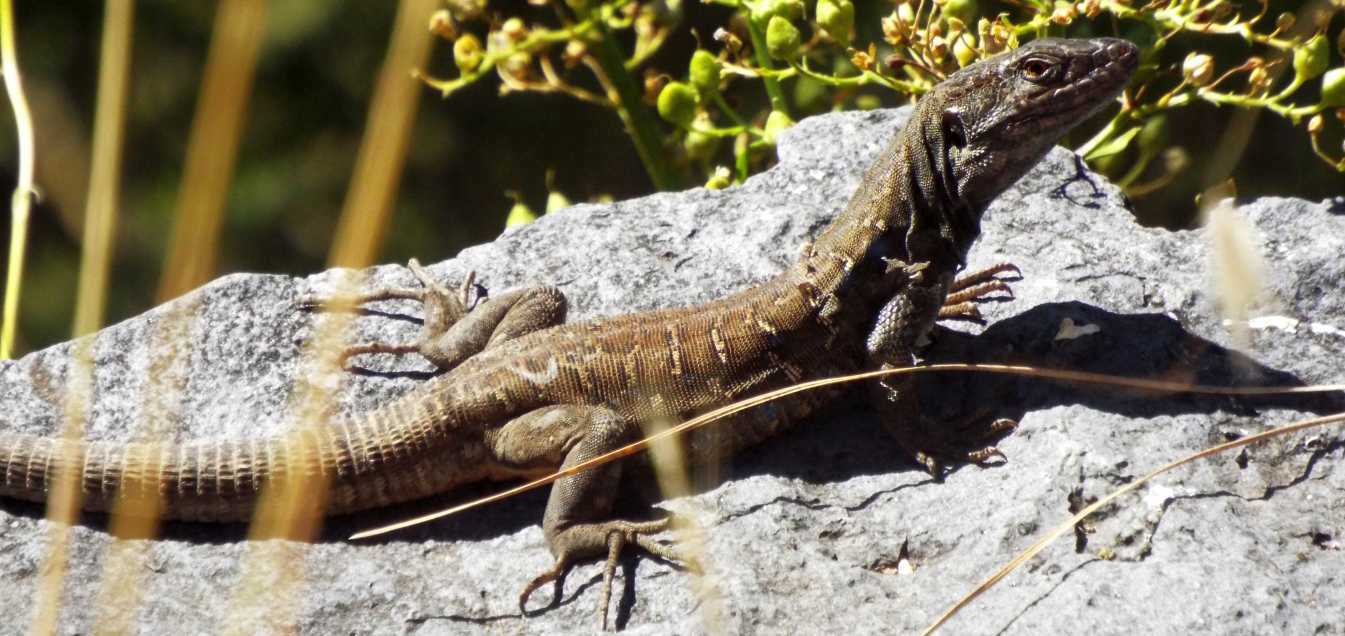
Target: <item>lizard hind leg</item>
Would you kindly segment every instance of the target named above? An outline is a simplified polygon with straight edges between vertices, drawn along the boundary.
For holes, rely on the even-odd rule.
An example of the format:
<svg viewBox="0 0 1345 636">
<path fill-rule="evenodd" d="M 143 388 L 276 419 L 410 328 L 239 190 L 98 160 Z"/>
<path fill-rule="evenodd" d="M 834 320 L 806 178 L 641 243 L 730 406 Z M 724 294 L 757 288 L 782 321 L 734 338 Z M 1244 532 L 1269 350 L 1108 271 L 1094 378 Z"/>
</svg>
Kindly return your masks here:
<svg viewBox="0 0 1345 636">
<path fill-rule="evenodd" d="M 443 371 L 450 370 L 471 356 L 499 343 L 564 322 L 567 305 L 564 295 L 554 287 L 531 287 L 512 290 L 496 297 L 479 296 L 473 303 L 470 295 L 475 286 L 475 273 L 469 272 L 457 290 L 450 290 L 440 284 L 413 258 L 407 266 L 423 286 L 418 289 L 393 288 L 377 290 L 345 300 L 350 305 L 396 299 L 418 300 L 422 303 L 424 315 L 422 333 L 415 343 L 364 343 L 348 347 L 342 351 L 342 362 L 353 356 L 367 354 L 401 354 L 418 353 Z M 331 304 L 326 300 L 307 298 L 300 301 L 301 306 L 312 308 Z"/>
<path fill-rule="evenodd" d="M 616 461 L 564 477 L 553 484 L 543 521 L 543 531 L 556 564 L 526 585 L 519 598 L 519 608 L 526 614 L 526 602 L 534 591 L 547 583 L 561 579 L 576 563 L 605 558 L 603 587 L 598 610 L 601 625 L 605 629 L 615 571 L 621 551 L 628 546 L 635 546 L 662 559 L 682 563 L 695 572 L 700 570 L 698 562 L 678 547 L 655 540 L 653 536 L 668 529 L 672 519 L 641 521 L 611 518 L 623 466 Z M 510 463 L 533 463 L 542 458 L 551 460 L 558 446 L 564 453 L 562 468 L 573 466 L 617 448 L 637 438 L 640 428 L 607 407 L 568 405 L 540 409 L 508 423 L 493 444 L 494 454 Z M 543 441 L 565 439 L 563 446 Z"/>
</svg>

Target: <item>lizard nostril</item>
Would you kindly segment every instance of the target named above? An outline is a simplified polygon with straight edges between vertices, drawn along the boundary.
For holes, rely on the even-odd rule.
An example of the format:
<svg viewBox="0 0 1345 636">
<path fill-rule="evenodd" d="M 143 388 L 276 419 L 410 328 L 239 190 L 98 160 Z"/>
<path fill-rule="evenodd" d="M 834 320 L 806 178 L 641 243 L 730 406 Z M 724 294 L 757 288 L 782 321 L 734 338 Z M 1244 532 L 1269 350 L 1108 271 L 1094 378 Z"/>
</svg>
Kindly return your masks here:
<svg viewBox="0 0 1345 636">
<path fill-rule="evenodd" d="M 1136 48 L 1132 43 L 1122 40 L 1115 40 L 1106 47 L 1106 50 L 1111 59 L 1129 65 L 1134 64 L 1137 60 L 1137 52 Z"/>
</svg>

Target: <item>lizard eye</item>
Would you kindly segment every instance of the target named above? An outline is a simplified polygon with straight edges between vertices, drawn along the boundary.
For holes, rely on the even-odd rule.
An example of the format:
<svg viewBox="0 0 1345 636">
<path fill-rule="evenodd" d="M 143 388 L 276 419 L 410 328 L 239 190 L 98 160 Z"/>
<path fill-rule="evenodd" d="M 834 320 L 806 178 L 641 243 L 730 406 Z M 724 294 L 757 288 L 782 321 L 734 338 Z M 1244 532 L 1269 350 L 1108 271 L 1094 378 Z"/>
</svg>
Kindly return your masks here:
<svg viewBox="0 0 1345 636">
<path fill-rule="evenodd" d="M 947 144 L 951 147 L 961 148 L 965 147 L 967 143 L 963 124 L 960 119 L 955 113 L 949 112 L 945 112 L 943 116 L 943 125 L 944 133 Z"/>
<path fill-rule="evenodd" d="M 1056 66 L 1052 61 L 1038 57 L 1031 57 L 1024 60 L 1020 66 L 1020 73 L 1023 78 L 1034 83 L 1040 82 L 1048 78 Z"/>
</svg>

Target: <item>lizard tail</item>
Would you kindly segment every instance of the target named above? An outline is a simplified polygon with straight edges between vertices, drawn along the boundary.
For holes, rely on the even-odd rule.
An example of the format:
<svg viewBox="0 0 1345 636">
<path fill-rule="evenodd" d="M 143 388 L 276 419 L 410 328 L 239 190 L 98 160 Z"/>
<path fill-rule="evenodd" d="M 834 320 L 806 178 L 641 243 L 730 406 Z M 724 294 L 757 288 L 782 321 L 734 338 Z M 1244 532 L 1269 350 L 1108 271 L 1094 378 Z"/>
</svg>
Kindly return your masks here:
<svg viewBox="0 0 1345 636">
<path fill-rule="evenodd" d="M 451 486 L 462 477 L 444 470 L 441 451 L 446 441 L 445 431 L 424 417 L 401 418 L 403 408 L 415 408 L 399 400 L 354 421 L 348 420 L 263 439 L 206 439 L 177 444 L 129 443 L 75 440 L 19 434 L 0 434 L 0 496 L 44 503 L 52 491 L 59 475 L 66 471 L 75 479 L 83 510 L 108 512 L 125 500 L 157 498 L 159 506 L 152 506 L 164 519 L 215 522 L 241 522 L 250 519 L 264 489 L 300 478 L 305 488 L 326 486 L 325 515 L 343 514 L 427 496 Z"/>
</svg>

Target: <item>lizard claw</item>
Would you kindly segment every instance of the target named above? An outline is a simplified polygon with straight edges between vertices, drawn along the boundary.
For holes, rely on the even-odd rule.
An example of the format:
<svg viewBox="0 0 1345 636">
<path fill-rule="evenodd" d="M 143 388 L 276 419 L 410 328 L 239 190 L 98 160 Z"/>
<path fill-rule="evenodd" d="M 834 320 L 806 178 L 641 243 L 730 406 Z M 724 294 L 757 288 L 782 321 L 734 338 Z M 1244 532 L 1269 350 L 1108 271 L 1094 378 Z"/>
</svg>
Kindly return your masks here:
<svg viewBox="0 0 1345 636">
<path fill-rule="evenodd" d="M 574 565 L 563 555 L 556 560 L 553 567 L 539 575 L 527 584 L 519 596 L 519 610 L 525 616 L 529 616 L 526 604 L 532 593 L 546 583 L 562 579 Z M 557 593 L 553 598 L 552 606 L 559 602 L 560 597 Z"/>
<path fill-rule="evenodd" d="M 898 441 L 903 450 L 937 482 L 943 481 L 949 463 L 972 463 L 982 467 L 1007 463 L 1008 457 L 992 443 L 1017 429 L 1017 422 L 1007 418 L 998 418 L 987 424 L 979 424 L 969 429 L 955 426 L 951 428 L 945 425 L 930 423 L 924 426 L 911 427 L 904 430 Z M 973 416 L 968 419 L 975 422 L 985 422 L 980 416 Z M 979 448 L 971 445 L 981 444 Z"/>
<path fill-rule="evenodd" d="M 648 522 L 635 522 L 620 520 L 570 526 L 553 540 L 553 550 L 558 555 L 555 564 L 526 585 L 519 598 L 519 607 L 524 616 L 528 615 L 526 604 L 532 593 L 547 583 L 562 580 L 577 560 L 594 556 L 595 548 L 605 551 L 603 585 L 598 610 L 601 627 L 606 631 L 613 582 L 620 553 L 627 546 L 634 545 L 661 559 L 680 563 L 697 574 L 703 571 L 699 561 L 676 546 L 657 541 L 651 536 L 668 529 L 672 521 L 670 517 Z M 552 602 L 553 607 L 561 599 L 558 588 Z"/>
<path fill-rule="evenodd" d="M 974 303 L 990 300 L 1013 300 L 1014 296 L 1012 289 L 1006 280 L 998 276 L 1007 273 L 1012 280 L 1022 280 L 1021 269 L 1010 263 L 1001 263 L 960 278 L 953 282 L 938 315 L 939 320 L 965 320 L 982 324 L 985 320 Z M 997 292 L 1005 296 L 990 297 Z"/>
</svg>

